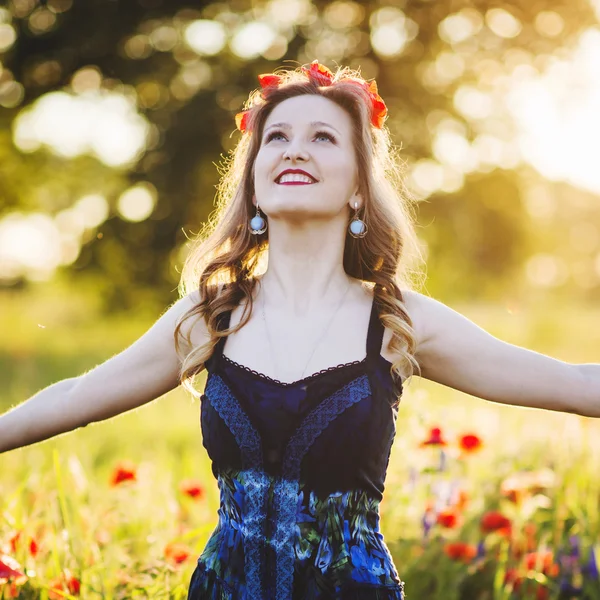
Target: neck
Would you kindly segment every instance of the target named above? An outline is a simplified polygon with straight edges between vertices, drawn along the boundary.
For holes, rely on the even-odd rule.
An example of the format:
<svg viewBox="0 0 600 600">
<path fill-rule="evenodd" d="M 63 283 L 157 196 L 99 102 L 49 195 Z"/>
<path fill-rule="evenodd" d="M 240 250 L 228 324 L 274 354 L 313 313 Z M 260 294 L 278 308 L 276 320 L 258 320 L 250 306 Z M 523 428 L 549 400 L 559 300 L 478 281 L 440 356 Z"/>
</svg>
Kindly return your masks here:
<svg viewBox="0 0 600 600">
<path fill-rule="evenodd" d="M 341 233 L 326 227 L 315 226 L 300 232 L 288 228 L 285 232 L 279 227 L 269 230 L 268 269 L 261 278 L 261 286 L 266 292 L 267 306 L 274 310 L 284 310 L 290 315 L 299 317 L 317 312 L 324 307 L 336 304 L 349 285 L 355 280 L 346 274 L 343 267 L 343 249 L 345 231 Z M 263 291 L 258 290 L 259 297 Z"/>
</svg>

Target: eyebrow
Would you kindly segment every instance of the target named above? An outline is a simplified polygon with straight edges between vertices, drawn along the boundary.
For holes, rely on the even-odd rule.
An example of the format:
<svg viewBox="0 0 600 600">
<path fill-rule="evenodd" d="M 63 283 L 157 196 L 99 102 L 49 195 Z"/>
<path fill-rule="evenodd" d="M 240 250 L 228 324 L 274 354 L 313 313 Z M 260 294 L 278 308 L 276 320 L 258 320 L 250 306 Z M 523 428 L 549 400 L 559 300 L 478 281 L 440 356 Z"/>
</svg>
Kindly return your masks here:
<svg viewBox="0 0 600 600">
<path fill-rule="evenodd" d="M 325 122 L 321 121 L 313 121 L 309 124 L 314 127 L 325 126 L 330 128 L 334 130 L 341 135 L 341 133 L 336 128 L 329 124 Z M 272 124 L 265 129 L 265 132 L 270 129 L 276 127 L 284 129 L 291 129 L 291 125 L 285 122 L 276 123 Z"/>
</svg>

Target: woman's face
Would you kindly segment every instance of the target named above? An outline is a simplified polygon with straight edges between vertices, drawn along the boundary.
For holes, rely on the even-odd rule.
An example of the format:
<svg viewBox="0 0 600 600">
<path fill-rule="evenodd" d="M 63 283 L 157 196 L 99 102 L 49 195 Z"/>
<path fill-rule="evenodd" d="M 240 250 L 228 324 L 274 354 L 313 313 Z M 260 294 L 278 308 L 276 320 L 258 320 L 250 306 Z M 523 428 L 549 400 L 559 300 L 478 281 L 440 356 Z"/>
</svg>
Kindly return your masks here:
<svg viewBox="0 0 600 600">
<path fill-rule="evenodd" d="M 275 107 L 265 122 L 259 150 L 255 161 L 254 180 L 255 195 L 259 206 L 268 216 L 297 217 L 334 215 L 340 212 L 357 191 L 357 168 L 353 138 L 353 126 L 349 114 L 333 101 L 318 95 L 302 95 L 285 100 Z M 301 172 L 284 174 L 288 170 Z"/>
</svg>

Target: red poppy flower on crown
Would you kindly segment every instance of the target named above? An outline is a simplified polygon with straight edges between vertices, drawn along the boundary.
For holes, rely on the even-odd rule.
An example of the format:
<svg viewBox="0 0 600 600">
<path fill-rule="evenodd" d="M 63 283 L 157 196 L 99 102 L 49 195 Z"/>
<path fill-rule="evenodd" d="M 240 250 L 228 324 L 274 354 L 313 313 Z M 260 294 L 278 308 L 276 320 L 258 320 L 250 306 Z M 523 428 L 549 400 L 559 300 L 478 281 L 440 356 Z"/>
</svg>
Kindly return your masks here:
<svg viewBox="0 0 600 600">
<path fill-rule="evenodd" d="M 319 63 L 318 60 L 313 60 L 309 68 L 302 67 L 302 71 L 311 79 L 315 80 L 320 85 L 332 85 L 334 76 L 331 70 L 327 67 Z"/>
<path fill-rule="evenodd" d="M 314 60 L 309 67 L 302 67 L 303 72 L 307 77 L 321 86 L 329 86 L 339 82 L 350 83 L 354 83 L 361 86 L 369 95 L 371 102 L 371 122 L 374 127 L 378 128 L 382 128 L 387 114 L 387 108 L 383 100 L 379 94 L 375 80 L 369 82 L 357 77 L 344 77 L 334 83 L 334 75 L 330 69 L 324 65 L 320 64 L 318 60 Z M 277 88 L 283 80 L 283 77 L 274 73 L 262 74 L 258 76 L 259 83 L 263 91 L 261 95 L 264 99 L 266 94 L 271 89 Z M 236 114 L 235 119 L 237 128 L 242 132 L 248 131 L 250 108 Z"/>
</svg>

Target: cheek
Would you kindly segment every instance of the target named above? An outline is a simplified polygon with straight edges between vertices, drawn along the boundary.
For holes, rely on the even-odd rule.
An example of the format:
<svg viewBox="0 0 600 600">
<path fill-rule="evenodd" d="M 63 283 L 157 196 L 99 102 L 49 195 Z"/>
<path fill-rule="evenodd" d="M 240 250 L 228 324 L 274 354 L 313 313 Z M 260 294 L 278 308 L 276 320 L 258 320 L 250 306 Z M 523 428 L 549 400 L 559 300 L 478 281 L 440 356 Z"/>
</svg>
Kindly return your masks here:
<svg viewBox="0 0 600 600">
<path fill-rule="evenodd" d="M 264 158 L 260 154 L 255 158 L 253 173 L 254 171 L 254 185 L 260 185 L 262 181 L 265 176 L 265 169 Z"/>
<path fill-rule="evenodd" d="M 347 186 L 352 186 L 357 177 L 357 167 L 352 157 L 340 156 L 331 166 L 332 171 L 338 179 L 342 180 Z"/>
<path fill-rule="evenodd" d="M 271 168 L 272 158 L 268 155 L 270 154 L 268 151 L 262 150 L 257 154 L 254 165 L 255 178 L 258 179 L 267 176 Z"/>
</svg>

